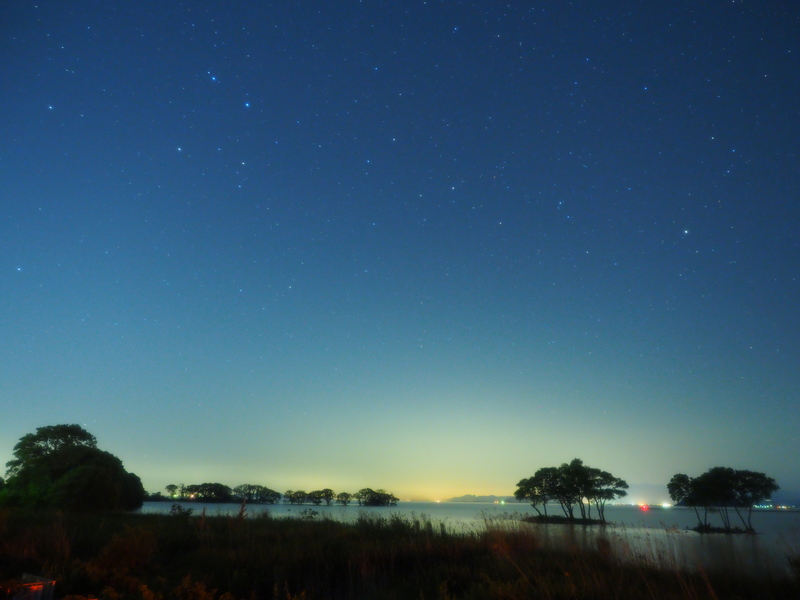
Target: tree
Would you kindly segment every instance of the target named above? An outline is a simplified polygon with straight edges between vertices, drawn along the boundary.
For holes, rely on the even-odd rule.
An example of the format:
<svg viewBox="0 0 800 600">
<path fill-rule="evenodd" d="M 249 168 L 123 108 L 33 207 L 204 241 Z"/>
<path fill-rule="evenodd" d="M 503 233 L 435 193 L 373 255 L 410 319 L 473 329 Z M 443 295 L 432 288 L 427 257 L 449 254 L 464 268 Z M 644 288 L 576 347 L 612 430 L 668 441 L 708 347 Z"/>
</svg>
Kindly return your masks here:
<svg viewBox="0 0 800 600">
<path fill-rule="evenodd" d="M 232 491 L 233 499 L 239 501 L 256 502 L 259 494 L 259 486 L 250 484 L 242 484 L 233 488 Z"/>
<path fill-rule="evenodd" d="M 140 480 L 135 474 L 125 472 L 119 459 L 110 453 L 95 449 L 87 451 L 87 456 L 80 465 L 71 469 L 56 481 L 50 493 L 50 505 L 72 510 L 90 510 L 119 509 L 128 510 L 141 507 L 144 490 Z"/>
<path fill-rule="evenodd" d="M 693 496 L 703 507 L 716 509 L 723 523 L 723 527 L 727 530 L 731 530 L 730 516 L 727 509 L 735 504 L 735 491 L 734 493 L 736 474 L 733 468 L 726 467 L 713 467 L 693 480 Z"/>
<path fill-rule="evenodd" d="M 55 425 L 37 428 L 36 432 L 24 435 L 14 447 L 12 460 L 7 463 L 7 483 L 4 495 L 7 503 L 20 506 L 43 507 L 54 507 L 75 510 L 129 510 L 141 506 L 146 494 L 139 478 L 125 470 L 121 461 L 113 455 L 97 448 L 95 437 L 78 425 Z"/>
<path fill-rule="evenodd" d="M 672 500 L 677 504 L 685 503 L 690 496 L 691 492 L 691 479 L 687 474 L 678 473 L 673 476 L 667 485 L 668 492 Z"/>
<path fill-rule="evenodd" d="M 352 496 L 358 500 L 359 505 L 370 506 L 395 506 L 399 500 L 399 499 L 392 494 L 381 489 L 377 490 L 373 490 L 370 488 L 364 488 Z"/>
<path fill-rule="evenodd" d="M 278 492 L 269 488 L 264 487 L 261 491 L 261 501 L 267 504 L 274 504 L 281 500 L 281 494 Z"/>
<path fill-rule="evenodd" d="M 531 477 L 520 480 L 514 495 L 519 501 L 528 500 L 540 516 L 547 517 L 547 503 L 554 500 L 558 502 L 566 518 L 571 520 L 575 519 L 575 507 L 578 507 L 582 519 L 591 519 L 592 506 L 596 507 L 600 521 L 605 522 L 605 506 L 608 501 L 625 496 L 628 485 L 625 481 L 616 477 L 605 471 L 584 465 L 582 460 L 576 458 L 569 463 L 564 463 L 558 467 L 542 467 Z"/>
<path fill-rule="evenodd" d="M 274 504 L 281 499 L 281 494 L 265 486 L 248 484 L 243 484 L 233 489 L 233 495 L 235 500 L 245 500 L 252 503 L 259 503 Z"/>
<path fill-rule="evenodd" d="M 315 505 L 320 505 L 323 501 L 329 506 L 331 505 L 335 497 L 334 491 L 329 488 L 324 488 L 326 489 L 312 491 L 307 494 L 307 500 L 311 502 Z"/>
<path fill-rule="evenodd" d="M 779 490 L 780 488 L 775 479 L 770 477 L 763 473 L 746 470 L 736 471 L 736 482 L 734 492 L 736 502 L 734 506 L 735 510 L 748 531 L 753 531 L 751 520 L 753 507 L 771 498 L 772 494 Z M 740 507 L 747 507 L 747 521 L 745 521 L 738 509 Z"/>
<path fill-rule="evenodd" d="M 558 469 L 554 467 L 543 467 L 536 471 L 532 477 L 520 480 L 517 485 L 517 489 L 514 494 L 515 498 L 519 501 L 528 500 L 534 509 L 539 515 L 547 516 L 547 503 L 551 500 L 555 499 L 556 488 L 556 484 L 558 480 Z M 542 511 L 539 510 L 538 505 L 542 505 Z"/>
<path fill-rule="evenodd" d="M 10 478 L 52 457 L 58 457 L 59 453 L 74 448 L 96 448 L 96 438 L 78 425 L 56 425 L 37 428 L 36 432 L 24 435 L 14 447 L 13 452 L 15 458 L 6 463 L 7 471 L 6 476 Z"/>
<path fill-rule="evenodd" d="M 230 502 L 233 498 L 233 493 L 230 487 L 220 483 L 201 483 L 203 484 L 190 485 L 186 487 L 186 491 L 190 498 L 194 500 L 206 502 Z"/>
<path fill-rule="evenodd" d="M 753 506 L 769 498 L 779 487 L 773 478 L 767 476 L 763 473 L 744 470 L 737 470 L 727 467 L 714 467 L 697 477 L 692 478 L 684 474 L 675 474 L 667 485 L 671 499 L 678 504 L 682 504 L 694 507 L 698 520 L 698 530 L 709 530 L 708 515 L 710 510 L 716 511 L 720 516 L 725 530 L 730 531 L 731 527 L 729 508 L 733 508 L 748 531 L 754 531 L 751 520 Z M 748 508 L 747 521 L 738 509 Z M 697 507 L 703 507 L 704 512 L 702 520 Z"/>
<path fill-rule="evenodd" d="M 605 523 L 605 506 L 608 501 L 612 501 L 623 497 L 627 495 L 628 486 L 627 482 L 605 471 L 601 471 L 597 469 L 591 469 L 591 491 L 588 497 L 590 501 L 594 503 L 601 521 Z"/>
<path fill-rule="evenodd" d="M 693 508 L 698 519 L 698 526 L 702 526 L 707 524 L 707 508 L 703 518 L 701 519 L 697 503 L 692 495 L 692 478 L 685 474 L 679 473 L 673 476 L 667 486 L 670 497 L 676 504 L 690 506 Z"/>
<path fill-rule="evenodd" d="M 557 497 L 563 506 L 566 506 L 569 514 L 569 518 L 574 518 L 573 506 L 578 506 L 583 519 L 587 518 L 585 505 L 583 501 L 590 489 L 589 484 L 589 474 L 581 459 L 574 458 L 570 463 L 564 463 L 557 469 L 560 477 L 557 487 Z"/>
<path fill-rule="evenodd" d="M 178 492 L 179 489 L 177 485 L 173 484 L 170 484 L 165 487 L 165 489 L 170 497 L 175 497 L 175 496 Z"/>
<path fill-rule="evenodd" d="M 292 492 L 291 493 L 290 500 L 291 504 L 304 504 L 309 500 L 308 495 L 305 491 L 301 490 L 297 490 Z"/>
<path fill-rule="evenodd" d="M 347 492 L 340 492 L 336 497 L 336 502 L 343 505 L 343 506 L 347 506 L 352 499 L 353 495 Z"/>
<path fill-rule="evenodd" d="M 318 506 L 324 501 L 323 494 L 322 490 L 315 490 L 308 493 L 307 496 L 308 501 L 317 506 Z"/>
</svg>

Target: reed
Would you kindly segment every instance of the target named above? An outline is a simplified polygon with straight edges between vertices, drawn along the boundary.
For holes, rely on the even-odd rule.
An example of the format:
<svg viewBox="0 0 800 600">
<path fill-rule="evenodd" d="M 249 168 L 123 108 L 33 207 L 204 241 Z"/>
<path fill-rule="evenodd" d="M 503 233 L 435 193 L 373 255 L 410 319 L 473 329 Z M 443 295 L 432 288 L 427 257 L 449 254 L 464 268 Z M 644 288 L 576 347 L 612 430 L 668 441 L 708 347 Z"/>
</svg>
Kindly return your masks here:
<svg viewBox="0 0 800 600">
<path fill-rule="evenodd" d="M 661 539 L 632 547 L 612 527 L 590 535 L 562 526 L 523 523 L 517 519 L 488 519 L 470 531 L 454 530 L 423 515 L 404 516 L 388 512 L 362 512 L 352 524 L 310 514 L 292 518 L 255 517 L 243 511 L 231 516 L 106 514 L 90 515 L 4 510 L 0 514 L 0 580 L 18 577 L 26 571 L 57 579 L 57 598 L 121 600 L 192 600 L 437 599 L 544 599 L 591 598 L 600 600 L 757 598 L 766 600 L 800 597 L 798 571 L 746 575 L 741 569 L 713 570 L 690 568 L 674 559 L 674 551 Z"/>
</svg>

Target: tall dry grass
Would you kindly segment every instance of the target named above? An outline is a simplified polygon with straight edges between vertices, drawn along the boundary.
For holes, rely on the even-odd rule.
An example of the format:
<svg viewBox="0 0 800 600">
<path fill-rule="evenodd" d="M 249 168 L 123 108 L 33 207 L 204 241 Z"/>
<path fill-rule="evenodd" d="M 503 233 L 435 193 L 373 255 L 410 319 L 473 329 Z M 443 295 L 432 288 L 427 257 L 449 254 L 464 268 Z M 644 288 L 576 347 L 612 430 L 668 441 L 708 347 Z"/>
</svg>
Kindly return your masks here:
<svg viewBox="0 0 800 600">
<path fill-rule="evenodd" d="M 541 599 L 591 598 L 600 600 L 756 598 L 767 600 L 800 597 L 797 573 L 769 573 L 753 576 L 735 568 L 712 571 L 688 567 L 674 559 L 676 552 L 656 539 L 646 553 L 642 544 L 631 546 L 612 528 L 588 531 L 563 526 L 529 525 L 514 519 L 488 519 L 470 531 L 456 531 L 423 515 L 404 516 L 387 512 L 363 512 L 349 525 L 308 512 L 298 518 L 273 518 L 242 513 L 228 517 L 174 515 L 86 515 L 0 510 L 0 579 L 17 577 L 23 572 L 33 572 L 57 579 L 57 597 L 148 600 L 365 599 Z"/>
</svg>

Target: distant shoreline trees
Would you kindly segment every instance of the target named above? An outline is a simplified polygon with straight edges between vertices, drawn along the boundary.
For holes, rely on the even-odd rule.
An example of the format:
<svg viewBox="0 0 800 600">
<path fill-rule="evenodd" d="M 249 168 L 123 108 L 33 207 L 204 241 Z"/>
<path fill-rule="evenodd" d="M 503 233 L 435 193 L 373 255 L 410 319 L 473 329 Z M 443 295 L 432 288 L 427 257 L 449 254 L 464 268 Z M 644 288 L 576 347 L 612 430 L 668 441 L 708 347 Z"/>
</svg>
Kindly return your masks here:
<svg viewBox="0 0 800 600">
<path fill-rule="evenodd" d="M 547 513 L 547 504 L 554 501 L 559 503 L 566 520 L 577 521 L 575 509 L 579 509 L 581 521 L 592 522 L 592 505 L 597 510 L 598 522 L 605 523 L 605 507 L 607 502 L 627 495 L 628 484 L 623 480 L 605 471 L 584 465 L 582 460 L 575 458 L 569 463 L 564 463 L 558 467 L 545 467 L 536 471 L 533 476 L 519 481 L 514 496 L 519 501 L 528 501 L 543 520 L 553 520 Z"/>
<path fill-rule="evenodd" d="M 399 499 L 392 494 L 381 489 L 377 490 L 373 490 L 370 488 L 365 488 L 358 491 L 358 492 L 352 496 L 357 500 L 359 505 L 368 506 L 395 506 L 399 500 Z"/>
<path fill-rule="evenodd" d="M 164 488 L 168 495 L 164 496 L 160 494 L 150 496 L 154 500 L 159 500 L 218 503 L 245 502 L 255 504 L 275 504 L 282 501 L 293 505 L 312 504 L 316 506 L 324 504 L 329 506 L 335 503 L 346 507 L 353 501 L 357 501 L 359 506 L 395 506 L 399 500 L 396 496 L 382 489 L 374 490 L 370 488 L 364 488 L 353 494 L 346 492 L 337 493 L 329 488 L 307 492 L 303 490 L 287 490 L 282 494 L 265 486 L 250 484 L 242 484 L 232 488 L 220 483 L 202 483 L 204 484 L 183 485 L 169 484 Z"/>
</svg>

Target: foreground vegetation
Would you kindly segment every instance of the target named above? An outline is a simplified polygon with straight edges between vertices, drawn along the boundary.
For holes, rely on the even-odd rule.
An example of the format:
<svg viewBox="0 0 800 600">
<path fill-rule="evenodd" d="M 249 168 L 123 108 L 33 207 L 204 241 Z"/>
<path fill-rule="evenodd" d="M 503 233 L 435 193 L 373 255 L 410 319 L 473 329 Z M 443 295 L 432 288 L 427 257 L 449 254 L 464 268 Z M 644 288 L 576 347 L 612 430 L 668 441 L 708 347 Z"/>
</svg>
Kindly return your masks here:
<svg viewBox="0 0 800 600">
<path fill-rule="evenodd" d="M 672 598 L 678 599 L 745 598 L 771 599 L 800 597 L 797 567 L 793 578 L 785 574 L 752 577 L 731 566 L 728 572 L 659 568 L 651 561 L 622 556 L 613 542 L 601 537 L 591 550 L 546 547 L 540 534 L 542 529 L 511 521 L 490 523 L 472 533 L 455 533 L 424 517 L 408 518 L 396 514 L 362 513 L 354 525 L 318 518 L 311 510 L 305 518 L 270 518 L 269 513 L 253 518 L 243 510 L 237 515 L 212 517 L 186 515 L 80 514 L 0 508 L 0 581 L 28 572 L 56 579 L 56 598 L 121 600 L 348 599 L 473 599 L 580 598 L 611 599 Z"/>
</svg>

